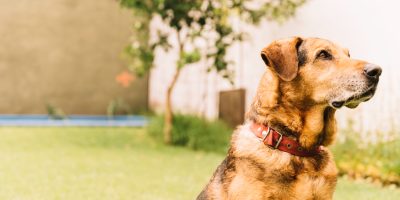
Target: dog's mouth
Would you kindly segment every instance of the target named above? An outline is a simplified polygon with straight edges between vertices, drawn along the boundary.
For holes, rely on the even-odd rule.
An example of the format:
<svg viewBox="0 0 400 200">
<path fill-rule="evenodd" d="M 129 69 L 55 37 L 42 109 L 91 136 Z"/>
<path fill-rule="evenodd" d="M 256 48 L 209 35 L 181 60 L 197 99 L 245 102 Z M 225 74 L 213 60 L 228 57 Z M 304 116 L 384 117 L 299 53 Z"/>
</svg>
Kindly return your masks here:
<svg viewBox="0 0 400 200">
<path fill-rule="evenodd" d="M 356 108 L 361 102 L 365 102 L 369 100 L 374 96 L 376 90 L 376 86 L 378 85 L 374 85 L 370 87 L 369 87 L 363 91 L 355 94 L 344 100 L 330 102 L 330 106 L 336 109 L 338 109 L 342 107 L 343 106 L 345 106 L 349 108 Z"/>
</svg>

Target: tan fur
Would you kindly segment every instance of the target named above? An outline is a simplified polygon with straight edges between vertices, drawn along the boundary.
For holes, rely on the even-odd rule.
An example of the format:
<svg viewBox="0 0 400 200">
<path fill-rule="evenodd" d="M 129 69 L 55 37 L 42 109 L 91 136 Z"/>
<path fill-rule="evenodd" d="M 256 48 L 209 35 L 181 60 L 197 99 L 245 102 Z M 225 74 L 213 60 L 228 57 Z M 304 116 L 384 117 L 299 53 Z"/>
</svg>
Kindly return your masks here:
<svg viewBox="0 0 400 200">
<path fill-rule="evenodd" d="M 299 141 L 302 147 L 310 149 L 320 145 L 327 146 L 334 141 L 336 130 L 336 122 L 334 116 L 336 109 L 332 107 L 338 101 L 343 101 L 345 106 L 354 108 L 362 101 L 369 100 L 372 96 L 362 96 L 367 89 L 375 91 L 377 81 L 372 83 L 373 89 L 368 89 L 372 85 L 364 76 L 364 67 L 367 62 L 350 59 L 348 50 L 340 47 L 326 40 L 315 38 L 302 39 L 298 37 L 275 41 L 262 50 L 262 59 L 269 66 L 262 77 L 255 97 L 247 116 L 248 121 L 244 125 L 239 127 L 232 136 L 231 147 L 226 158 L 216 171 L 209 183 L 197 199 L 201 200 L 220 199 L 256 200 L 260 199 L 279 199 L 292 200 L 331 199 L 335 188 L 337 171 L 331 154 L 326 147 L 321 153 L 311 157 L 300 157 L 266 147 L 250 130 L 250 123 L 255 122 L 267 125 L 282 133 Z M 326 59 L 321 54 L 321 50 L 328 51 L 332 59 Z"/>
</svg>

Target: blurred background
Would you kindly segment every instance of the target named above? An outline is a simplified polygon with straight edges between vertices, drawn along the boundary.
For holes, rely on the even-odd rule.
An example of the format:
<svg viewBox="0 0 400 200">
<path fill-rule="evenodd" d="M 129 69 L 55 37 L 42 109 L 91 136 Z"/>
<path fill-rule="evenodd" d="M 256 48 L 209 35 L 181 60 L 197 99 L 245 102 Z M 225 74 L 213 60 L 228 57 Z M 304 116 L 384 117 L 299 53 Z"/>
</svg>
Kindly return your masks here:
<svg viewBox="0 0 400 200">
<path fill-rule="evenodd" d="M 339 132 L 336 143 L 331 147 L 340 173 L 335 199 L 399 199 L 400 195 L 400 86 L 397 54 L 400 50 L 399 2 L 394 0 L 379 1 L 345 0 L 170 0 L 84 0 L 68 0 L 10 1 L 0 0 L 0 93 L 0 136 L 0 178 L 3 183 L 0 188 L 0 199 L 194 199 L 208 181 L 217 165 L 222 161 L 227 150 L 231 133 L 237 125 L 241 124 L 255 94 L 259 80 L 266 67 L 260 58 L 260 50 L 274 40 L 293 36 L 326 38 L 349 49 L 352 57 L 378 64 L 384 69 L 377 92 L 373 99 L 353 110 L 345 108 L 338 111 Z"/>
</svg>

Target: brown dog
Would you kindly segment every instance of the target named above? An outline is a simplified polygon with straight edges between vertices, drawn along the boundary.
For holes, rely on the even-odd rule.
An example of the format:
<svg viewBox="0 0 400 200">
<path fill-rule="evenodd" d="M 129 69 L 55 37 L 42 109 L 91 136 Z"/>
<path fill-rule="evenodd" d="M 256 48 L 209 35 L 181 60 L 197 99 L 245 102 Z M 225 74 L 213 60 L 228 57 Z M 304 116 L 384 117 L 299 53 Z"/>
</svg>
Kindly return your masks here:
<svg viewBox="0 0 400 200">
<path fill-rule="evenodd" d="M 345 106 L 351 108 L 357 107 L 361 102 L 369 100 L 374 94 L 382 71 L 379 66 L 359 60 L 351 59 L 348 50 L 326 40 L 315 38 L 302 39 L 295 37 L 274 42 L 262 50 L 261 56 L 268 67 L 260 82 L 255 99 L 247 116 L 247 122 L 236 130 L 232 137 L 230 150 L 226 158 L 217 169 L 209 183 L 197 198 L 201 200 L 222 199 L 252 200 L 265 199 L 300 200 L 317 199 L 326 200 L 332 198 L 337 178 L 337 171 L 331 154 L 328 149 L 323 147 L 332 143 L 335 137 L 336 125 L 334 116 L 336 109 Z"/>
</svg>

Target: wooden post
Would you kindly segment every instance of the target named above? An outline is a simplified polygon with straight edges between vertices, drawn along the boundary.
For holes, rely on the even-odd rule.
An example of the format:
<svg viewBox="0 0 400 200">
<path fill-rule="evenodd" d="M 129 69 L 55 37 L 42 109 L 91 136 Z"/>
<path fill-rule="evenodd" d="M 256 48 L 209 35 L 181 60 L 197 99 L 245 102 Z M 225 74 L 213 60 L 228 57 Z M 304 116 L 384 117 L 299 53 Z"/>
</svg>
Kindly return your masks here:
<svg viewBox="0 0 400 200">
<path fill-rule="evenodd" d="M 245 89 L 234 89 L 236 90 L 222 91 L 219 94 L 219 119 L 223 120 L 224 121 L 232 127 L 236 127 L 236 126 L 241 124 L 244 122 L 245 110 Z"/>
</svg>

